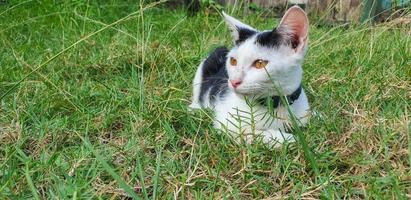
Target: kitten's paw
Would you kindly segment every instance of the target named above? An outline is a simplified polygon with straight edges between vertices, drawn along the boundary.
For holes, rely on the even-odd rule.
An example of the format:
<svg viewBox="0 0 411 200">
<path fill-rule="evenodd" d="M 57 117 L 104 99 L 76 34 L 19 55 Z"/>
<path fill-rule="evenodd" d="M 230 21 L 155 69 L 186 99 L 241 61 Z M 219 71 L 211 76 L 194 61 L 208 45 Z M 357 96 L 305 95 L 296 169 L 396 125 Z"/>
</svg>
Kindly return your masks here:
<svg viewBox="0 0 411 200">
<path fill-rule="evenodd" d="M 262 135 L 263 142 L 269 144 L 274 145 L 274 148 L 282 147 L 280 146 L 285 142 L 291 143 L 296 141 L 293 135 L 289 133 L 282 132 L 278 130 L 267 130 L 263 132 Z"/>
<path fill-rule="evenodd" d="M 196 102 L 192 102 L 188 107 L 189 111 L 197 110 L 198 109 L 202 109 L 201 105 L 200 104 Z"/>
</svg>

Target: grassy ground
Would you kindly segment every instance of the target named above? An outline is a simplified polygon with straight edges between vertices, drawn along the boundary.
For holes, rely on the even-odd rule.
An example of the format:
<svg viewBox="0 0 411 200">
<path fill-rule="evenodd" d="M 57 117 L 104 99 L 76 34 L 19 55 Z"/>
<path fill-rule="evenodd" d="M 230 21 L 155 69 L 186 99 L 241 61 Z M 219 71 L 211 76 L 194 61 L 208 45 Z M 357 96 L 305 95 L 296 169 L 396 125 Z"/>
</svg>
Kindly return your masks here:
<svg viewBox="0 0 411 200">
<path fill-rule="evenodd" d="M 314 163 L 308 161 L 299 142 L 276 150 L 271 149 L 262 144 L 239 145 L 212 128 L 210 112 L 191 113 L 187 111 L 191 90 L 191 83 L 196 67 L 212 48 L 222 44 L 231 45 L 230 36 L 220 16 L 213 12 L 201 11 L 198 17 L 187 18 L 183 12 L 167 10 L 158 5 L 140 5 L 136 2 L 122 1 L 100 4 L 84 1 L 68 1 L 57 3 L 34 1 L 0 1 L 0 199 L 50 198 L 67 199 L 142 197 L 155 199 L 176 198 L 196 199 L 201 198 L 255 199 L 268 198 L 343 198 L 402 199 L 411 198 L 411 154 L 410 119 L 411 35 L 410 28 L 392 23 L 375 26 L 321 27 L 313 19 L 310 36 L 310 48 L 304 67 L 305 71 L 304 84 L 312 106 L 323 117 L 315 117 L 303 132 L 314 157 Z M 241 18 L 260 29 L 270 29 L 277 21 L 261 14 Z"/>
</svg>

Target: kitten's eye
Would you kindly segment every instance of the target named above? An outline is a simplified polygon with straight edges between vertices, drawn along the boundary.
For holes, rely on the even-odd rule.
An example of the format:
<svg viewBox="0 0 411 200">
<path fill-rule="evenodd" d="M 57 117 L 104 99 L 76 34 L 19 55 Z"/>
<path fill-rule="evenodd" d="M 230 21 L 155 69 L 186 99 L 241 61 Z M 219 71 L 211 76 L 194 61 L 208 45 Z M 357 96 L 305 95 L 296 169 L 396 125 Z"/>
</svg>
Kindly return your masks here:
<svg viewBox="0 0 411 200">
<path fill-rule="evenodd" d="M 235 58 L 231 57 L 230 58 L 230 63 L 232 66 L 236 66 L 237 64 L 237 60 Z"/>
<path fill-rule="evenodd" d="M 258 69 L 260 69 L 265 68 L 268 63 L 268 61 L 259 59 L 254 62 L 254 67 Z"/>
</svg>

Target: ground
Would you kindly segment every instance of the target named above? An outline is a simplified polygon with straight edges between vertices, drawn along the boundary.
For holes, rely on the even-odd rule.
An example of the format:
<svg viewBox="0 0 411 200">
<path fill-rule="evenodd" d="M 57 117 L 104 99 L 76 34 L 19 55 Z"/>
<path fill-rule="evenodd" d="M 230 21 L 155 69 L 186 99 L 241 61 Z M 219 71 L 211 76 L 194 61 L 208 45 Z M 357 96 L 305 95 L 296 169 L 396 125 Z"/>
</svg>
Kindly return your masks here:
<svg viewBox="0 0 411 200">
<path fill-rule="evenodd" d="M 303 83 L 313 109 L 319 113 L 302 132 L 299 141 L 275 150 L 259 142 L 250 145 L 234 143 L 227 135 L 212 128 L 212 113 L 208 111 L 189 112 L 187 107 L 190 102 L 191 82 L 198 64 L 214 48 L 220 45 L 232 46 L 230 35 L 221 17 L 213 8 L 203 9 L 195 17 L 187 17 L 183 10 L 171 10 L 160 4 L 143 4 L 133 1 L 118 1 L 99 4 L 87 1 L 0 1 L 0 199 L 50 198 L 67 199 L 107 199 L 111 198 L 188 199 L 214 198 L 241 199 L 294 199 L 341 198 L 402 199 L 411 198 L 411 154 L 410 119 L 411 36 L 410 25 L 393 21 L 373 26 L 352 24 L 330 26 L 311 15 L 310 45 L 304 66 L 305 73 Z M 247 16 L 228 10 L 228 12 L 260 29 L 270 29 L 279 21 L 265 12 L 254 13 Z"/>
</svg>

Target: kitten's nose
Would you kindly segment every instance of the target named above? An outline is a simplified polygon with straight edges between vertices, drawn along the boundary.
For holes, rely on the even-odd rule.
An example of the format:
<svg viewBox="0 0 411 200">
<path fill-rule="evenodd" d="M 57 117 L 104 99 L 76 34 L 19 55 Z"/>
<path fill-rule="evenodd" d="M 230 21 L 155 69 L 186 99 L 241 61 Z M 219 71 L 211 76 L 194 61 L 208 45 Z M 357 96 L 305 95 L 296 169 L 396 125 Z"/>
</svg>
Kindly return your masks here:
<svg viewBox="0 0 411 200">
<path fill-rule="evenodd" d="M 236 88 L 243 82 L 240 80 L 230 80 L 231 83 L 234 88 Z"/>
</svg>

